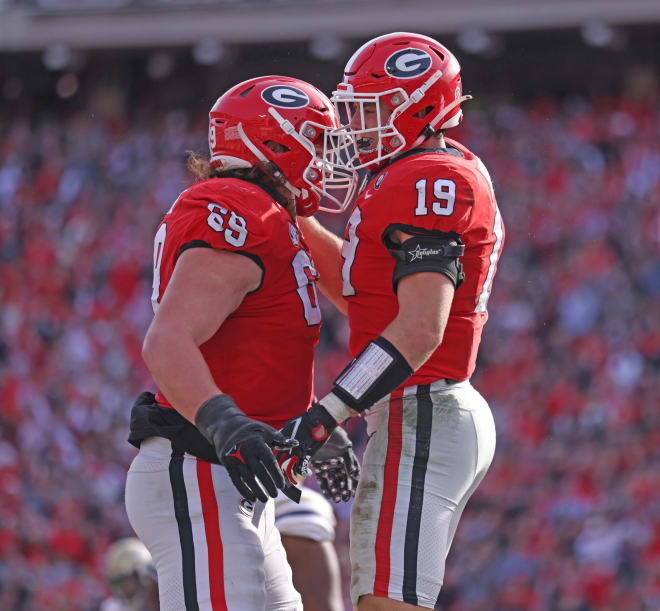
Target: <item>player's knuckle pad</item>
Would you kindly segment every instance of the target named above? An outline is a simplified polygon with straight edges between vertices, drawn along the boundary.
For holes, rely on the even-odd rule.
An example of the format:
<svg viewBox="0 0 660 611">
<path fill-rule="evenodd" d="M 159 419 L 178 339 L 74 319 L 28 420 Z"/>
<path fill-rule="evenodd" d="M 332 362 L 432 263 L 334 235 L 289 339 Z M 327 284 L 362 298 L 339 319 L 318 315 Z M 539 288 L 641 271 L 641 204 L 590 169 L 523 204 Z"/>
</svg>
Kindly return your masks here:
<svg viewBox="0 0 660 611">
<path fill-rule="evenodd" d="M 432 235 L 426 235 L 414 236 L 397 245 L 390 243 L 390 252 L 396 260 L 392 281 L 393 290 L 396 294 L 399 281 L 405 276 L 422 272 L 433 272 L 442 273 L 450 279 L 456 289 L 460 286 L 465 277 L 459 257 L 463 256 L 465 248 L 457 234 L 453 232 L 436 232 Z"/>
</svg>

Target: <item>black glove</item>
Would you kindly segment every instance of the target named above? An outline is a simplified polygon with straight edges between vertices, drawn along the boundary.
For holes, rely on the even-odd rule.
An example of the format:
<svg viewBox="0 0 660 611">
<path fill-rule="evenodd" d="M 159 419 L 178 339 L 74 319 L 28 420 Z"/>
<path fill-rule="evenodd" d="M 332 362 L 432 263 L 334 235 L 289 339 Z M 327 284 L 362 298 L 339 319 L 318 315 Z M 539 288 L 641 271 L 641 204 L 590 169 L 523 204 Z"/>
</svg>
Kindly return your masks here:
<svg viewBox="0 0 660 611">
<path fill-rule="evenodd" d="M 312 462 L 317 480 L 324 496 L 334 502 L 347 501 L 355 495 L 360 475 L 360 464 L 353 450 L 352 442 L 343 428 L 337 427 L 332 433 L 325 444 L 313 455 Z"/>
<path fill-rule="evenodd" d="M 289 420 L 280 431 L 284 438 L 297 441 L 298 445 L 276 453 L 278 463 L 289 482 L 296 485 L 298 475 L 307 476 L 307 466 L 310 459 L 324 444 L 328 439 L 332 431 L 336 429 L 337 423 L 333 417 L 319 403 L 313 403 L 309 410 L 297 417 Z"/>
<path fill-rule="evenodd" d="M 229 395 L 219 394 L 206 401 L 199 409 L 195 417 L 195 426 L 215 448 L 218 457 L 227 470 L 235 488 L 249 501 L 254 502 L 258 499 L 265 503 L 269 497 L 277 497 L 277 489 L 285 488 L 285 479 L 270 447 L 290 448 L 294 442 L 288 440 L 273 427 L 250 418 L 241 411 Z"/>
</svg>

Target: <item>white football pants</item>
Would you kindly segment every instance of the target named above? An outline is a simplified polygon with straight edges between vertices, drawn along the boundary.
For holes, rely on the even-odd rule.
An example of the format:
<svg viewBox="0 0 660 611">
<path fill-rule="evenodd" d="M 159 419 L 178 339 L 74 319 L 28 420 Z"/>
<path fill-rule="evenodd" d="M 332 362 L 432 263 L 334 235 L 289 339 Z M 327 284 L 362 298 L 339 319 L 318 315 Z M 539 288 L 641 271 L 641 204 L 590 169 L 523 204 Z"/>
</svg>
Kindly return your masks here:
<svg viewBox="0 0 660 611">
<path fill-rule="evenodd" d="M 272 501 L 252 504 L 244 500 L 234 487 L 224 467 L 187 455 L 174 455 L 169 440 L 155 436 L 144 441 L 128 472 L 126 487 L 126 508 L 131 525 L 152 555 L 158 574 L 160 608 L 164 611 L 301 611 L 302 607 L 300 596 L 293 587 L 291 571 L 277 530 L 274 525 L 274 505 Z"/>
<path fill-rule="evenodd" d="M 435 606 L 444 578 L 445 562 L 463 509 L 489 468 L 495 451 L 495 430 L 493 418 L 487 403 L 468 381 L 451 384 L 441 380 L 429 385 L 408 387 L 394 392 L 376 404 L 366 416 L 369 438 L 362 464 L 362 473 L 351 515 L 350 548 L 352 571 L 351 595 L 354 606 L 362 595 L 371 594 L 430 608 Z"/>
</svg>

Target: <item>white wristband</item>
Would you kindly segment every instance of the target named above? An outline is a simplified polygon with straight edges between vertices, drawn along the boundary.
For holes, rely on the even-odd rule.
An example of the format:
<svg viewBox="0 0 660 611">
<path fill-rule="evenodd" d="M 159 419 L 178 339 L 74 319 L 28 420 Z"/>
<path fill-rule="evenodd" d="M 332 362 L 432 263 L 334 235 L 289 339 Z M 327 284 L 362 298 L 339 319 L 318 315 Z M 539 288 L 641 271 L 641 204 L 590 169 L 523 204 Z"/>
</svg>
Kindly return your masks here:
<svg viewBox="0 0 660 611">
<path fill-rule="evenodd" d="M 331 391 L 318 402 L 322 405 L 330 415 L 334 418 L 336 422 L 340 424 L 346 420 L 358 414 L 357 412 L 353 410 Z"/>
</svg>

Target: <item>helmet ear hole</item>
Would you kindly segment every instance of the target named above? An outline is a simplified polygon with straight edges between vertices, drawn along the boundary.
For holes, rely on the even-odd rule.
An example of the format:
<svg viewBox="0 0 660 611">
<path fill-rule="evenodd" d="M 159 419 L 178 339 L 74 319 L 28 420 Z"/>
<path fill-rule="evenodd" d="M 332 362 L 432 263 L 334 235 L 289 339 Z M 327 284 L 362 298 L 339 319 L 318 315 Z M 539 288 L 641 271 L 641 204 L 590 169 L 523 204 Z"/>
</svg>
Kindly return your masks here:
<svg viewBox="0 0 660 611">
<path fill-rule="evenodd" d="M 430 105 L 428 106 L 427 106 L 423 109 L 417 112 L 413 115 L 415 118 L 422 119 L 432 112 L 434 108 L 434 106 Z"/>
<path fill-rule="evenodd" d="M 263 142 L 264 146 L 265 146 L 270 150 L 276 154 L 280 154 L 288 152 L 292 149 L 282 144 L 272 140 L 268 140 Z"/>
</svg>

